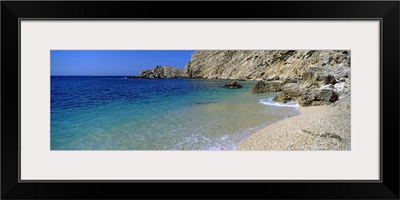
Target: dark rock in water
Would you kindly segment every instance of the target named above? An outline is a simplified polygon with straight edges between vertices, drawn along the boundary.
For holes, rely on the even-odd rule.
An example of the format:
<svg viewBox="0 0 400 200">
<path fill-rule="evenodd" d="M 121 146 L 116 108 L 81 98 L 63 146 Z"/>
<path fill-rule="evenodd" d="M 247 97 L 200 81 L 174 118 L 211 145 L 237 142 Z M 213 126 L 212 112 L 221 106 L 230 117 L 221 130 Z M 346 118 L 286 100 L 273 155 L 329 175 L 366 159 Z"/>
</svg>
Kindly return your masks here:
<svg viewBox="0 0 400 200">
<path fill-rule="evenodd" d="M 238 81 L 246 81 L 246 79 L 235 79 Z"/>
<path fill-rule="evenodd" d="M 278 92 L 282 90 L 282 82 L 280 81 L 260 81 L 252 88 L 251 93 L 257 94 L 255 93 L 257 93 Z"/>
<path fill-rule="evenodd" d="M 225 83 L 224 87 L 231 88 L 242 88 L 243 86 L 239 84 L 235 81 L 229 83 Z"/>
</svg>

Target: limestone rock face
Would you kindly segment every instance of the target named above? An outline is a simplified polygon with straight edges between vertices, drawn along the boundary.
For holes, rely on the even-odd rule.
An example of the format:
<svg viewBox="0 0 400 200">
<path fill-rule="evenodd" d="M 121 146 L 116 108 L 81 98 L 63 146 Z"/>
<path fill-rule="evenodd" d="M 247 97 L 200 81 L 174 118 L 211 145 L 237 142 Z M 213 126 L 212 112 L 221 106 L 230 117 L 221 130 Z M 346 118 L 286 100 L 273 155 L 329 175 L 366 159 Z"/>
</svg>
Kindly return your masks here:
<svg viewBox="0 0 400 200">
<path fill-rule="evenodd" d="M 302 76 L 305 83 L 306 83 L 310 86 L 308 87 L 313 87 L 317 88 L 327 84 L 334 84 L 336 83 L 336 79 L 335 78 L 327 69 L 320 67 L 319 68 L 315 67 L 310 67 L 304 72 Z"/>
<path fill-rule="evenodd" d="M 182 70 L 180 69 L 167 66 L 156 66 L 154 68 L 140 72 L 141 73 L 137 76 L 130 76 L 127 78 L 151 78 L 149 79 L 156 78 L 177 78 L 181 77 L 181 72 Z"/>
<path fill-rule="evenodd" d="M 279 80 L 289 77 L 301 77 L 306 70 L 311 67 L 323 68 L 328 71 L 332 71 L 340 67 L 345 67 L 350 68 L 350 55 L 349 51 L 343 50 L 261 50 L 200 50 L 193 53 L 191 59 L 182 72 L 182 77 L 193 78 L 207 78 L 211 79 L 215 78 L 224 79 L 239 79 L 264 80 L 279 77 Z"/>
<path fill-rule="evenodd" d="M 258 93 L 276 92 L 278 92 L 282 90 L 282 81 L 260 81 L 252 88 L 251 92 L 255 94 Z"/>
<path fill-rule="evenodd" d="M 177 78 L 181 77 L 181 73 L 182 69 L 170 67 L 171 66 L 166 66 L 162 67 L 163 69 L 163 73 L 165 78 Z"/>
<path fill-rule="evenodd" d="M 345 66 L 344 64 L 340 63 L 337 68 L 333 71 L 333 74 L 335 74 L 335 78 L 338 80 L 342 79 L 342 78 L 346 79 L 344 78 L 350 78 L 351 74 L 351 70 L 349 66 Z"/>
<path fill-rule="evenodd" d="M 170 67 L 164 67 L 158 66 L 152 69 L 141 72 L 138 78 L 178 78 L 176 77 L 189 78 L 222 79 L 247 80 L 257 80 L 259 81 L 250 92 L 254 93 L 278 92 L 283 91 L 273 99 L 276 101 L 283 102 L 297 101 L 302 106 L 309 106 L 330 104 L 338 100 L 345 99 L 349 99 L 351 91 L 350 83 L 351 85 L 350 51 L 346 50 L 200 50 L 193 53 L 191 59 L 186 66 L 182 70 Z M 224 87 L 231 88 L 241 88 L 241 85 L 235 81 L 230 83 L 226 83 Z"/>
</svg>

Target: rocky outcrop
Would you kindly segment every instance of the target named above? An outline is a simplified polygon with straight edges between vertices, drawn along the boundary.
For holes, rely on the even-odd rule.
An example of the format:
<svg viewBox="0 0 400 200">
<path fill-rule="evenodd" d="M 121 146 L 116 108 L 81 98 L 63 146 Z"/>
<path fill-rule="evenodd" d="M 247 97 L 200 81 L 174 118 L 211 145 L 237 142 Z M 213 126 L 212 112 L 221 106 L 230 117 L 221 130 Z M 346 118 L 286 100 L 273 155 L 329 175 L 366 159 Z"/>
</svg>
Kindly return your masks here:
<svg viewBox="0 0 400 200">
<path fill-rule="evenodd" d="M 314 106 L 325 105 L 330 104 L 338 100 L 338 95 L 334 90 L 333 88 L 321 88 L 317 89 L 314 89 L 302 95 L 301 97 L 298 101 L 299 105 L 304 106 Z"/>
<path fill-rule="evenodd" d="M 257 50 L 201 50 L 193 53 L 191 59 L 182 71 L 182 77 L 193 78 L 207 78 L 211 79 L 215 78 L 226 79 L 250 79 L 255 80 L 257 79 L 266 80 L 271 77 L 278 77 L 282 79 L 289 77 L 301 77 L 306 70 L 311 67 L 322 68 L 332 71 L 338 68 L 340 63 L 342 67 L 350 67 L 350 52 L 345 50 Z"/>
<path fill-rule="evenodd" d="M 333 85 L 328 85 L 320 87 L 322 88 L 311 89 L 298 84 L 293 83 L 289 83 L 282 87 L 282 92 L 272 100 L 286 103 L 288 102 L 297 101 L 300 106 L 310 106 L 327 105 L 337 101 L 339 96 L 335 90 Z"/>
<path fill-rule="evenodd" d="M 239 50 L 202 50 L 194 52 L 190 61 L 182 71 L 182 77 L 192 78 L 223 79 L 242 79 L 261 80 L 252 88 L 251 92 L 256 93 L 277 92 L 282 91 L 274 100 L 282 102 L 296 101 L 302 106 L 309 106 L 329 104 L 350 95 L 350 51 L 346 50 Z"/>
<path fill-rule="evenodd" d="M 129 76 L 126 78 L 151 78 L 149 79 L 156 78 L 177 78 L 181 77 L 181 72 L 182 70 L 180 69 L 167 66 L 156 66 L 154 68 L 140 72 L 141 73 L 137 76 Z"/>
<path fill-rule="evenodd" d="M 186 66 L 182 70 L 174 68 L 158 66 L 152 69 L 141 72 L 138 78 L 176 78 L 178 77 L 187 78 L 226 79 L 243 80 L 260 80 L 251 90 L 251 93 L 282 92 L 273 100 L 283 102 L 297 101 L 302 106 L 325 105 L 350 96 L 351 73 L 350 62 L 350 51 L 346 50 L 200 50 L 193 53 L 191 59 Z M 228 88 L 242 88 L 235 80 L 234 82 L 224 84 Z"/>
<path fill-rule="evenodd" d="M 282 91 L 282 81 L 260 81 L 252 88 L 251 92 L 255 94 L 258 93 L 276 92 Z"/>
<path fill-rule="evenodd" d="M 351 97 L 352 96 L 348 95 L 332 104 L 331 105 L 331 106 L 336 107 L 340 109 L 350 109 L 351 107 Z"/>
<path fill-rule="evenodd" d="M 238 82 L 234 81 L 232 82 L 226 83 L 225 82 L 224 87 L 229 88 L 233 88 L 231 89 L 236 88 L 242 88 L 243 86 L 242 85 L 237 83 Z"/>
<path fill-rule="evenodd" d="M 162 67 L 163 69 L 164 77 L 167 78 L 177 78 L 181 77 L 181 73 L 182 69 L 170 67 L 171 66 L 166 66 Z"/>
<path fill-rule="evenodd" d="M 334 76 L 330 73 L 328 69 L 321 67 L 310 67 L 303 73 L 302 78 L 307 85 L 308 83 L 308 87 L 310 87 L 317 88 L 327 84 L 335 84 L 336 82 L 336 80 Z"/>
<path fill-rule="evenodd" d="M 282 92 L 272 100 L 285 103 L 293 101 L 297 101 L 299 97 L 303 96 L 301 95 L 307 93 L 309 90 L 305 88 L 301 88 L 298 84 L 294 83 L 289 83 L 287 84 L 282 86 Z"/>
</svg>

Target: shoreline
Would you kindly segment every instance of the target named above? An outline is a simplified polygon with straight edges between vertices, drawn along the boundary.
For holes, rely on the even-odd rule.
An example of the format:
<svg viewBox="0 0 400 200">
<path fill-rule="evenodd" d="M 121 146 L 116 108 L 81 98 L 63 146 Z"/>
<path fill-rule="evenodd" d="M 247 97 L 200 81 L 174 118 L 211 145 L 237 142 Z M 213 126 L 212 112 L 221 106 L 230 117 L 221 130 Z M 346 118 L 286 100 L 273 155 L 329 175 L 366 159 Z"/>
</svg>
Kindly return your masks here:
<svg viewBox="0 0 400 200">
<path fill-rule="evenodd" d="M 351 126 L 350 115 L 351 111 L 349 108 L 345 108 L 338 106 L 326 106 L 298 107 L 300 114 L 274 123 L 257 130 L 236 146 L 236 150 L 253 150 L 257 151 L 264 150 L 275 150 L 280 151 L 295 150 L 340 150 L 344 151 L 351 150 Z"/>
</svg>

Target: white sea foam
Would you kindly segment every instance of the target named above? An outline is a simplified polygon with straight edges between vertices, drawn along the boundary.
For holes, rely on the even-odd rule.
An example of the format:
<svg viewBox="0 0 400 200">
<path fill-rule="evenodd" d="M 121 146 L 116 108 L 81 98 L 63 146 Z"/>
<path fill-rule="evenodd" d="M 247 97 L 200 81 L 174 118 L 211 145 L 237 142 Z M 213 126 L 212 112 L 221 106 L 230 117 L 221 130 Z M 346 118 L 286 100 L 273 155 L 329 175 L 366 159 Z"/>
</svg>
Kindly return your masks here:
<svg viewBox="0 0 400 200">
<path fill-rule="evenodd" d="M 288 107 L 297 107 L 300 105 L 296 102 L 286 102 L 288 103 L 275 102 L 271 99 L 273 98 L 270 98 L 266 99 L 260 99 L 259 101 L 261 104 L 273 106 Z"/>
</svg>

